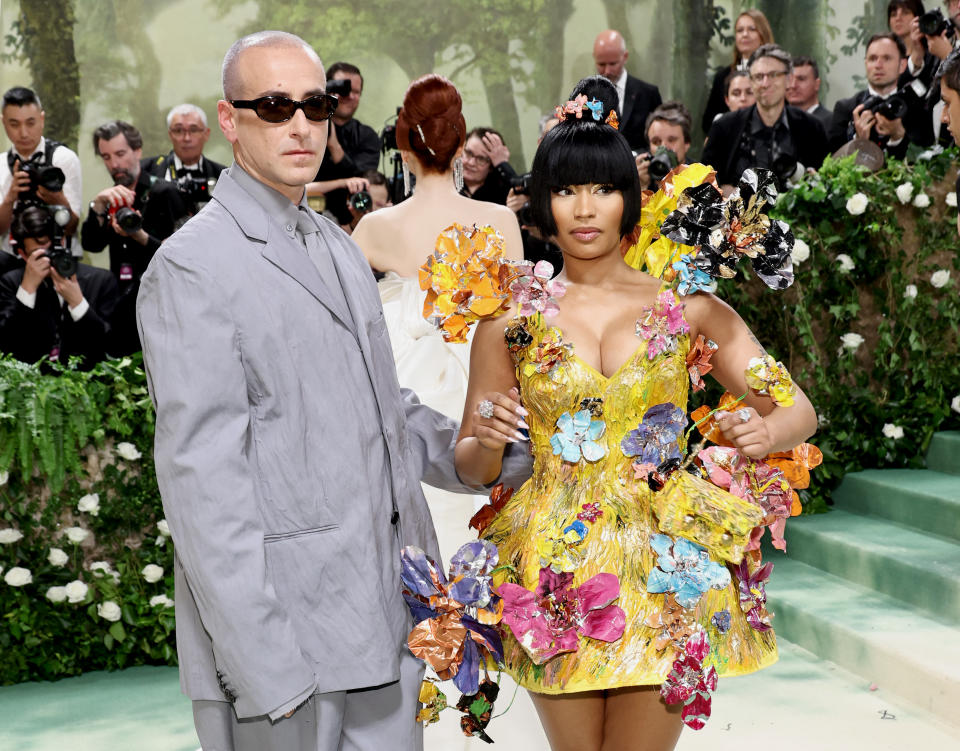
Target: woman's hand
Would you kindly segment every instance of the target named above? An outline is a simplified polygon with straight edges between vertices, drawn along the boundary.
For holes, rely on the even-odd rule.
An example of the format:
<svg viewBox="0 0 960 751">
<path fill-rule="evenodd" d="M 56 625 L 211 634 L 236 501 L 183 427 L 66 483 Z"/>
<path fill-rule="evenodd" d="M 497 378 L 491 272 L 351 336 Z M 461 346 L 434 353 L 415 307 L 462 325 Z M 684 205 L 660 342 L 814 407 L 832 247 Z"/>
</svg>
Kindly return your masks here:
<svg viewBox="0 0 960 751">
<path fill-rule="evenodd" d="M 487 392 L 483 399 L 476 404 L 474 410 L 474 435 L 480 445 L 491 451 L 501 451 L 507 443 L 514 443 L 528 438 L 519 430 L 529 428 L 523 418 L 528 414 L 519 401 L 519 393 L 517 388 L 513 388 L 505 395 L 498 392 Z"/>
<path fill-rule="evenodd" d="M 770 453 L 775 443 L 765 419 L 752 407 L 743 407 L 734 411 L 717 413 L 716 420 L 725 438 L 730 441 L 741 454 L 754 459 L 761 459 Z"/>
</svg>

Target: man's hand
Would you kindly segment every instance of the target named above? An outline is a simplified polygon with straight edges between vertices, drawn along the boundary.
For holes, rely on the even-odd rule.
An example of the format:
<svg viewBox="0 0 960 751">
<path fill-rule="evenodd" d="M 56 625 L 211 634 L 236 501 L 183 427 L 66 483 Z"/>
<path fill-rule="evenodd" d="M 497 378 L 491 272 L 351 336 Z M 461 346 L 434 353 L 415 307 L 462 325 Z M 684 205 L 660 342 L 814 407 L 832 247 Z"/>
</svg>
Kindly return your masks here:
<svg viewBox="0 0 960 751">
<path fill-rule="evenodd" d="M 84 299 L 75 274 L 67 278 L 61 276 L 55 268 L 50 267 L 50 275 L 55 289 L 66 302 L 71 309 L 80 304 Z"/>
<path fill-rule="evenodd" d="M 345 157 L 345 152 L 338 139 L 335 125 L 331 118 L 329 125 L 327 143 L 327 152 L 329 153 L 333 163 L 339 163 Z"/>
<path fill-rule="evenodd" d="M 129 237 L 141 245 L 146 245 L 149 239 L 149 237 L 145 231 L 141 228 L 133 232 L 128 232 L 122 229 L 116 220 L 116 216 L 110 216 L 110 223 L 112 228 L 115 233 L 123 237 Z M 139 216 L 141 213 L 134 210 Z"/>
<path fill-rule="evenodd" d="M 910 57 L 914 67 L 918 71 L 923 66 L 924 58 L 924 49 L 923 40 L 924 36 L 919 28 L 919 17 L 915 17 L 911 23 L 910 33 L 905 41 L 908 51 L 908 56 Z"/>
<path fill-rule="evenodd" d="M 50 262 L 46 254 L 48 249 L 46 248 L 38 248 L 30 254 L 25 263 L 24 275 L 20 286 L 28 293 L 34 294 L 43 280 L 49 276 L 51 272 L 51 267 Z"/>
<path fill-rule="evenodd" d="M 904 126 L 901 119 L 890 120 L 879 114 L 876 114 L 876 128 L 879 135 L 886 137 L 895 142 L 902 140 L 906 135 Z"/>
<path fill-rule="evenodd" d="M 876 118 L 873 112 L 869 110 L 865 110 L 862 104 L 855 106 L 852 114 L 855 132 L 857 137 L 861 139 L 869 140 L 872 129 L 876 122 Z"/>
<path fill-rule="evenodd" d="M 651 155 L 647 152 L 636 155 L 635 161 L 642 190 L 643 189 L 649 189 L 651 181 L 649 173 L 649 167 L 651 159 Z"/>
<path fill-rule="evenodd" d="M 941 35 L 935 36 L 925 35 L 927 42 L 928 50 L 940 60 L 945 60 L 949 55 L 953 48 L 952 40 L 947 37 L 946 29 Z"/>
<path fill-rule="evenodd" d="M 350 195 L 352 195 L 361 191 L 369 191 L 369 182 L 366 178 L 358 177 L 349 177 L 347 178 L 343 178 L 344 187 Z"/>
<path fill-rule="evenodd" d="M 515 213 L 518 213 L 529 200 L 529 197 L 523 194 L 518 194 L 514 188 L 511 188 L 508 192 L 506 199 L 506 206 Z"/>
<path fill-rule="evenodd" d="M 21 168 L 21 163 L 18 158 L 15 162 L 12 173 L 12 181 L 4 202 L 12 206 L 16 201 L 20 193 L 29 189 L 30 183 L 29 174 Z"/>
<path fill-rule="evenodd" d="M 38 186 L 36 191 L 39 199 L 48 205 L 59 205 L 69 207 L 69 203 L 65 195 L 62 190 L 58 191 L 52 191 L 47 189 L 42 186 Z"/>
<path fill-rule="evenodd" d="M 508 161 L 510 157 L 510 151 L 499 136 L 493 133 L 487 133 L 481 139 L 485 149 L 486 155 L 490 160 L 491 164 L 495 167 L 504 162 Z"/>
<path fill-rule="evenodd" d="M 94 199 L 95 210 L 99 213 L 105 213 L 111 208 L 117 208 L 123 206 L 132 206 L 135 199 L 135 192 L 131 189 L 122 185 L 115 185 L 105 189 L 96 195 Z"/>
</svg>

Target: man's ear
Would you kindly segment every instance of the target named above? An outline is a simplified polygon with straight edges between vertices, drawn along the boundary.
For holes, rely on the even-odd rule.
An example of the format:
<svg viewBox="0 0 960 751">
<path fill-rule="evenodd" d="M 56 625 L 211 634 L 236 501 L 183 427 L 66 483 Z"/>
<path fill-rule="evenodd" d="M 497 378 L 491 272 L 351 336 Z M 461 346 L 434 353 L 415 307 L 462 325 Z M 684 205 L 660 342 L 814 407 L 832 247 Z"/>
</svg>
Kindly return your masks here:
<svg viewBox="0 0 960 751">
<path fill-rule="evenodd" d="M 901 58 L 899 66 L 899 73 L 902 74 L 906 71 L 908 64 L 908 58 Z"/>
<path fill-rule="evenodd" d="M 218 100 L 217 107 L 218 123 L 225 137 L 229 143 L 234 144 L 238 140 L 236 125 L 236 118 L 238 114 L 236 110 L 230 103 L 225 100 Z"/>
</svg>

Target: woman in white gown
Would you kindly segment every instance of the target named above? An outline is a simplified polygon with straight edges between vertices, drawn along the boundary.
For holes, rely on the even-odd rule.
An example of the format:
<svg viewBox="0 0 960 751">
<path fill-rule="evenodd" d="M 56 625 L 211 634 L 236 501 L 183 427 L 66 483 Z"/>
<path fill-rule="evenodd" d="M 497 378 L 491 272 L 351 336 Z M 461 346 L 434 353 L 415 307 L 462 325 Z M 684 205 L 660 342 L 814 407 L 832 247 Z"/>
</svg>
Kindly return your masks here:
<svg viewBox="0 0 960 751">
<path fill-rule="evenodd" d="M 422 402 L 459 421 L 462 417 L 468 378 L 470 344 L 445 343 L 438 329 L 422 317 L 425 292 L 419 288 L 418 270 L 434 250 L 439 233 L 456 222 L 466 227 L 489 225 L 502 234 L 507 258 L 522 259 L 522 244 L 516 215 L 504 206 L 472 200 L 458 194 L 454 172 L 465 142 L 466 128 L 460 95 L 449 80 L 432 73 L 413 82 L 406 92 L 397 123 L 397 140 L 405 167 L 417 179 L 414 194 L 400 204 L 364 216 L 352 235 L 374 269 L 387 273 L 379 285 L 385 317 L 397 367 L 400 385 L 415 390 Z M 424 487 L 436 528 L 444 561 L 473 535 L 467 524 L 478 503 L 487 501 Z"/>
</svg>

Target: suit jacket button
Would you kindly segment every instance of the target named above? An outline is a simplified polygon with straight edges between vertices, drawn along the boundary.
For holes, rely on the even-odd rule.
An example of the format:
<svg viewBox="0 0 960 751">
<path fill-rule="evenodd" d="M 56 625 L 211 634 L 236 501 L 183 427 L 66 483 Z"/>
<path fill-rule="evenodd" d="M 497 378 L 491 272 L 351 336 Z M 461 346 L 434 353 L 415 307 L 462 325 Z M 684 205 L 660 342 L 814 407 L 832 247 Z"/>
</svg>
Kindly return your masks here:
<svg viewBox="0 0 960 751">
<path fill-rule="evenodd" d="M 391 515 L 391 524 L 394 525 L 398 524 L 400 517 L 399 511 L 396 509 L 394 509 Z"/>
</svg>

